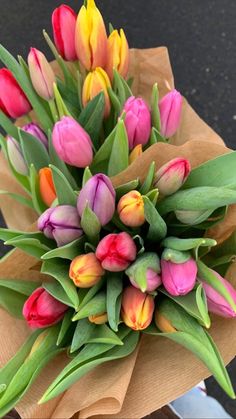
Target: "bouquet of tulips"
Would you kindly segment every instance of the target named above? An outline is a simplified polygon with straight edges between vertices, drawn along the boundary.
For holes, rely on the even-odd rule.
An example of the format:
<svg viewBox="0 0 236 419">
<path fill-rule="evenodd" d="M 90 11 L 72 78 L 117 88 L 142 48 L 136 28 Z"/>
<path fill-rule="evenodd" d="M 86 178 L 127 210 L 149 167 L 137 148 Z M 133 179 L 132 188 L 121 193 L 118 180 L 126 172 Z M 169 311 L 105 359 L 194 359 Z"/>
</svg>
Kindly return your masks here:
<svg viewBox="0 0 236 419">
<path fill-rule="evenodd" d="M 51 66 L 44 55 L 34 47 L 30 51 L 27 64 L 22 57 L 14 58 L 0 45 L 0 58 L 7 67 L 0 70 L 0 124 L 7 135 L 0 137 L 3 152 L 12 173 L 26 192 L 21 195 L 10 193 L 13 199 L 37 211 L 37 223 L 26 231 L 0 229 L 0 236 L 7 244 L 20 249 L 35 258 L 35 269 L 42 273 L 40 281 L 20 280 L 5 277 L 0 280 L 0 305 L 11 314 L 26 321 L 33 332 L 16 354 L 0 371 L 0 417 L 4 416 L 20 400 L 46 364 L 63 351 L 67 356 L 67 363 L 39 400 L 44 403 L 59 395 L 95 367 L 106 362 L 126 357 L 136 350 L 143 335 L 166 337 L 192 351 L 207 367 L 230 397 L 235 397 L 231 382 L 219 352 L 208 331 L 211 325 L 211 313 L 227 318 L 236 317 L 236 292 L 230 282 L 225 279 L 226 272 L 235 259 L 235 232 L 231 230 L 226 239 L 218 244 L 212 233 L 217 224 L 223 223 L 236 200 L 235 152 L 230 152 L 192 168 L 190 159 L 181 156 L 176 147 L 175 156 L 161 166 L 157 164 L 156 147 L 161 142 L 167 151 L 169 140 L 180 127 L 182 96 L 175 90 L 170 90 L 160 101 L 157 83 L 153 85 L 150 106 L 143 99 L 132 95 L 132 78 L 127 79 L 129 67 L 129 47 L 123 30 L 117 31 L 111 26 L 108 38 L 102 17 L 93 0 L 86 0 L 78 15 L 68 6 L 62 5 L 53 12 L 52 18 L 54 41 L 44 32 L 44 36 L 57 61 Z M 1 194 L 9 194 L 4 189 Z"/>
</svg>

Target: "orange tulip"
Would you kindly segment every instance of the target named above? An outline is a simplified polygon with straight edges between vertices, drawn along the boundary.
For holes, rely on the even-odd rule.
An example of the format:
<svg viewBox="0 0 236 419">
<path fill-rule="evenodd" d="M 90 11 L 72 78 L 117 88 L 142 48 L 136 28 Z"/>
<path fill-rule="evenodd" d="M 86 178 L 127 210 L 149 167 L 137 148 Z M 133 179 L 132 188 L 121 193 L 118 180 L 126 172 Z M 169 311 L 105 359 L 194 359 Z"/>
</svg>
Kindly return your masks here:
<svg viewBox="0 0 236 419">
<path fill-rule="evenodd" d="M 82 93 L 82 96 L 83 106 L 86 106 L 88 102 L 94 98 L 96 96 L 102 91 L 104 92 L 105 100 L 105 110 L 104 115 L 105 117 L 109 116 L 110 110 L 111 104 L 110 106 L 110 101 L 107 89 L 112 86 L 111 85 L 109 78 L 107 74 L 101 67 L 97 67 L 95 70 L 89 73 L 88 74 L 84 82 Z"/>
<path fill-rule="evenodd" d="M 105 272 L 95 254 L 91 252 L 91 253 L 81 255 L 72 260 L 69 272 L 69 276 L 73 281 L 76 286 L 82 288 L 89 288 L 98 283 Z"/>
<path fill-rule="evenodd" d="M 154 309 L 154 298 L 150 295 L 146 294 L 142 292 L 138 289 L 132 286 L 128 286 L 124 291 L 122 297 L 122 307 L 121 311 L 122 319 L 127 326 L 134 330 L 143 330 L 147 328 L 150 324 L 152 320 Z"/>
<path fill-rule="evenodd" d="M 142 144 L 138 144 L 131 152 L 129 156 L 129 164 L 131 165 L 138 157 L 142 155 L 143 151 L 142 150 Z"/>
<path fill-rule="evenodd" d="M 55 187 L 53 181 L 52 172 L 50 168 L 46 167 L 39 170 L 39 188 L 42 200 L 49 208 L 53 202 L 56 198 L 57 197 Z"/>
<path fill-rule="evenodd" d="M 145 223 L 144 205 L 143 198 L 139 191 L 133 190 L 124 195 L 119 201 L 117 209 L 119 216 L 120 220 L 126 225 L 130 227 L 138 227 Z"/>
<path fill-rule="evenodd" d="M 169 333 L 178 331 L 172 326 L 172 325 L 169 320 L 165 317 L 157 310 L 156 309 L 155 316 L 155 323 L 159 330 L 163 332 L 164 333 Z"/>
<path fill-rule="evenodd" d="M 89 316 L 89 320 L 90 322 L 98 325 L 105 324 L 108 320 L 108 318 L 107 313 L 99 313 L 101 314 L 93 315 Z"/>
<path fill-rule="evenodd" d="M 116 69 L 121 75 L 121 76 L 125 78 L 127 76 L 129 64 L 129 48 L 127 40 L 123 29 L 121 29 L 119 34 L 118 30 L 113 30 L 108 39 L 108 54 L 107 61 L 106 70 L 111 80 L 113 79 L 113 69 Z"/>
</svg>

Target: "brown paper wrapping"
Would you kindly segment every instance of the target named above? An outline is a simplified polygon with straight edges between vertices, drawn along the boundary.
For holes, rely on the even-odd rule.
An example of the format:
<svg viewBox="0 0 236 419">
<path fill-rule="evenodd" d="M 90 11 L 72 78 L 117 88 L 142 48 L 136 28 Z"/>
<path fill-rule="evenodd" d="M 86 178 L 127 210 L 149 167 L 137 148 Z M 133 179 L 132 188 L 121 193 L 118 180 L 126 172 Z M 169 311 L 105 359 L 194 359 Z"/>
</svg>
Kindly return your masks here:
<svg viewBox="0 0 236 419">
<path fill-rule="evenodd" d="M 144 336 L 135 352 L 125 359 L 108 363 L 98 367 L 76 383 L 62 395 L 44 405 L 38 406 L 37 401 L 67 361 L 65 356 L 61 355 L 45 369 L 24 398 L 18 405 L 17 409 L 22 418 L 29 419 L 63 418 L 67 419 L 72 417 L 82 419 L 93 417 L 98 419 L 133 418 L 140 418 L 158 409 L 187 391 L 210 374 L 207 370 L 189 351 L 166 339 L 148 336 Z M 216 133 L 201 120 L 185 100 L 183 110 L 181 127 L 170 145 L 160 143 L 150 148 L 124 172 L 113 179 L 114 186 L 138 177 L 143 178 L 151 162 L 155 161 L 158 167 L 172 158 L 179 156 L 188 157 L 193 168 L 203 162 L 230 151 Z M 132 50 L 131 72 L 135 77 L 135 93 L 149 99 L 152 83 L 158 81 L 162 96 L 173 84 L 173 77 L 166 47 L 146 50 Z M 3 366 L 17 350 L 30 332 L 24 321 L 16 320 L 10 317 L 5 311 L 0 309 L 0 329 L 1 341 L 0 362 Z M 42 275 L 32 269 L 35 265 L 35 259 L 16 249 L 9 257 L 5 258 L 0 267 L 0 277 L 37 280 Z M 214 318 L 211 333 L 219 348 L 226 364 L 236 355 L 236 321 Z M 21 207 L 21 219 L 18 216 L 19 212 L 9 210 L 9 203 L 1 199 L 1 207 L 9 225 L 22 229 L 31 223 L 34 217 Z M 224 240 L 236 227 L 235 207 L 233 205 L 227 217 L 222 224 L 211 231 L 211 236 Z M 232 280 L 236 275 L 236 265 L 232 265 L 228 276 Z M 1 176 L 1 189 L 6 189 L 5 177 Z M 11 179 L 11 191 L 16 191 L 16 182 Z M 14 207 L 20 207 L 15 202 Z M 7 172 L 8 183 L 10 176 Z"/>
</svg>

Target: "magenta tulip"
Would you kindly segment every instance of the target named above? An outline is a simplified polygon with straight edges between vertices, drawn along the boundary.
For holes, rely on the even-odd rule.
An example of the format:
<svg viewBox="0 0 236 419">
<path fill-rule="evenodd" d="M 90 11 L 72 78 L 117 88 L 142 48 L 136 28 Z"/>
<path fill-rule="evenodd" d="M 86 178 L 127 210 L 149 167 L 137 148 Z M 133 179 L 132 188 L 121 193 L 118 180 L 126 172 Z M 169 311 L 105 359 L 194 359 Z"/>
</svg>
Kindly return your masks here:
<svg viewBox="0 0 236 419">
<path fill-rule="evenodd" d="M 45 134 L 39 126 L 38 124 L 32 122 L 25 125 L 21 128 L 24 131 L 30 134 L 36 138 L 47 148 L 48 148 L 48 140 Z"/>
<path fill-rule="evenodd" d="M 56 46 L 58 51 L 63 58 L 68 61 L 73 61 L 77 60 L 77 57 L 75 49 L 75 32 L 76 22 L 77 16 L 73 9 L 63 3 L 62 5 L 55 9 L 52 15 L 52 21 L 54 40 Z"/>
<path fill-rule="evenodd" d="M 155 187 L 158 188 L 159 192 L 163 195 L 167 196 L 173 194 L 184 184 L 188 177 L 191 170 L 190 162 L 186 159 L 182 158 L 175 158 L 164 165 L 156 172 L 154 182 Z"/>
<path fill-rule="evenodd" d="M 88 133 L 84 130 L 80 124 L 71 117 L 63 117 L 60 121 L 56 123 L 53 130 L 52 137 L 53 145 L 58 155 L 63 161 L 72 166 L 83 168 L 90 165 L 93 159 L 92 142 Z"/>
<path fill-rule="evenodd" d="M 50 326 L 60 321 L 69 307 L 57 300 L 48 293 L 44 288 L 40 287 L 35 290 L 26 301 L 23 308 L 23 314 L 28 324 L 32 328 L 42 328 Z"/>
<path fill-rule="evenodd" d="M 97 216 L 102 226 L 107 224 L 112 218 L 114 214 L 115 210 L 115 191 L 111 182 L 109 178 L 102 174 L 97 174 L 88 180 L 85 185 L 81 190 L 77 202 L 77 206 L 79 214 L 82 217 L 83 212 L 87 204 Z"/>
<path fill-rule="evenodd" d="M 29 171 L 28 172 L 28 167 L 26 162 L 20 145 L 19 142 L 9 135 L 7 138 L 7 147 L 8 157 L 10 161 L 11 165 L 12 165 L 16 172 L 22 175 L 27 176 Z"/>
<path fill-rule="evenodd" d="M 162 259 L 161 262 L 161 274 L 162 282 L 164 287 L 170 294 L 174 296 L 185 295 L 189 293 L 194 287 L 196 282 L 197 272 L 197 265 L 194 259 L 190 258 L 190 259 L 183 263 L 176 263 Z"/>
<path fill-rule="evenodd" d="M 178 128 L 180 124 L 182 105 L 182 96 L 178 91 L 174 89 L 163 97 L 159 103 L 160 116 L 161 120 L 161 135 L 166 138 L 169 138 L 174 135 Z"/>
<path fill-rule="evenodd" d="M 123 110 L 126 114 L 125 119 L 125 124 L 127 132 L 129 144 L 129 148 L 132 149 L 139 144 L 144 145 L 148 142 L 150 136 L 151 128 L 151 115 L 148 107 L 145 101 L 141 98 L 136 98 L 132 96 L 125 102 Z"/>
<path fill-rule="evenodd" d="M 54 96 L 54 91 L 53 86 L 56 82 L 56 78 L 52 68 L 46 58 L 44 54 L 35 48 L 31 48 L 30 52 L 28 56 L 28 62 L 31 80 L 34 88 L 40 97 L 48 101 L 50 101 Z"/>
<path fill-rule="evenodd" d="M 3 68 L 0 71 L 0 109 L 8 116 L 15 119 L 23 116 L 27 114 L 31 111 L 32 107 L 21 88 L 16 80 L 10 71 L 10 70 Z"/>
<path fill-rule="evenodd" d="M 80 218 L 76 208 L 72 206 L 68 205 L 63 205 L 53 208 L 49 208 L 39 217 L 38 222 L 38 226 L 39 230 L 43 232 L 45 236 L 56 241 L 58 246 L 62 246 L 75 240 L 79 238 L 83 233 L 83 231 L 80 225 Z"/>
<path fill-rule="evenodd" d="M 217 291 L 208 284 L 200 279 L 206 294 L 208 307 L 209 311 L 220 316 L 228 318 L 236 317 L 236 312 L 229 304 L 224 297 L 220 295 Z M 219 280 L 231 296 L 236 305 L 236 291 L 233 287 L 227 280 L 222 277 L 215 271 L 211 269 L 211 272 L 216 276 L 216 281 Z"/>
</svg>

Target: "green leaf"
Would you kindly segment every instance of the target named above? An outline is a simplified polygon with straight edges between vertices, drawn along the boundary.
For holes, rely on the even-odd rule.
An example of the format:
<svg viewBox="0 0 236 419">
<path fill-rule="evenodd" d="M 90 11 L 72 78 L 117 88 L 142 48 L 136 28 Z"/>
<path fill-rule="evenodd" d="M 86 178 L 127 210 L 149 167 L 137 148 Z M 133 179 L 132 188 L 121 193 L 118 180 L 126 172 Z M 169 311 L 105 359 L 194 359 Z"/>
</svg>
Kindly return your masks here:
<svg viewBox="0 0 236 419">
<path fill-rule="evenodd" d="M 140 189 L 140 193 L 143 195 L 145 195 L 151 190 L 153 183 L 155 172 L 155 162 L 152 162 L 149 167 L 149 169 L 145 180 L 142 185 Z"/>
<path fill-rule="evenodd" d="M 98 150 L 94 157 L 93 161 L 90 166 L 91 171 L 93 174 L 100 173 L 107 173 L 108 167 L 109 158 L 111 154 L 114 141 L 116 134 L 117 129 L 117 125 L 116 125 L 112 132 L 109 135 Z"/>
<path fill-rule="evenodd" d="M 92 287 L 88 289 L 83 288 L 85 289 L 80 288 L 78 292 L 80 304 L 79 305 L 79 310 L 83 308 L 98 292 L 103 286 L 105 282 L 105 276 L 101 278 L 101 279 L 97 284 Z"/>
<path fill-rule="evenodd" d="M 19 134 L 22 151 L 23 151 L 24 157 L 29 167 L 32 163 L 37 171 L 38 171 L 42 168 L 47 167 L 49 163 L 49 156 L 47 151 L 44 145 L 35 137 L 27 132 L 24 131 L 19 129 Z"/>
<path fill-rule="evenodd" d="M 103 92 L 100 92 L 97 96 L 92 99 L 82 111 L 80 114 L 78 122 L 79 122 L 92 139 L 94 145 L 97 150 L 99 143 L 99 136 L 102 126 L 104 115 L 105 100 Z"/>
<path fill-rule="evenodd" d="M 11 315 L 12 316 L 20 319 L 24 319 L 23 318 L 22 312 L 24 304 L 27 298 L 26 296 L 8 288 L 0 286 L 0 306 L 10 313 Z"/>
<path fill-rule="evenodd" d="M 32 200 L 35 210 L 40 214 L 44 212 L 47 208 L 47 207 L 45 204 L 42 200 L 40 192 L 39 183 L 39 177 L 37 172 L 33 164 L 31 164 L 30 169 L 30 184 Z"/>
<path fill-rule="evenodd" d="M 22 195 L 17 194 L 10 192 L 2 190 L 0 190 L 0 195 L 6 195 L 10 197 L 21 204 L 26 206 L 32 209 L 34 209 L 34 204 L 33 206 L 32 200 L 31 200 L 27 198 Z"/>
<path fill-rule="evenodd" d="M 118 325 L 120 321 L 121 299 L 123 287 L 123 284 L 121 275 L 116 273 L 109 273 L 109 275 L 107 281 L 107 288 L 106 309 L 108 317 L 108 321 L 111 328 L 113 330 L 116 332 L 118 331 Z"/>
<path fill-rule="evenodd" d="M 158 85 L 156 82 L 153 86 L 151 100 L 151 110 L 152 124 L 155 129 L 159 132 L 160 132 L 161 128 L 161 123 L 159 107 L 159 96 Z"/>
<path fill-rule="evenodd" d="M 126 100 L 131 96 L 132 96 L 132 92 L 128 84 L 127 83 L 115 68 L 113 71 L 114 76 L 114 80 L 113 82 L 114 86 L 114 90 L 117 95 L 119 101 L 120 101 L 122 109 Z"/>
<path fill-rule="evenodd" d="M 174 263 L 184 263 L 188 261 L 191 257 L 191 253 L 188 251 L 182 251 L 176 250 L 169 248 L 164 248 L 162 255 L 162 259 L 167 260 L 165 261 L 170 261 Z"/>
<path fill-rule="evenodd" d="M 85 240 L 85 236 L 83 236 L 65 245 L 51 250 L 46 253 L 43 254 L 41 258 L 43 260 L 47 260 L 57 258 L 67 259 L 72 260 L 82 252 L 84 251 Z"/>
<path fill-rule="evenodd" d="M 41 270 L 42 273 L 47 274 L 55 278 L 61 285 L 68 297 L 72 303 L 76 311 L 79 305 L 79 298 L 77 293 L 77 289 L 74 284 L 72 280 L 69 277 L 69 266 L 57 259 L 54 260 L 48 260 L 43 263 Z"/>
<path fill-rule="evenodd" d="M 42 255 L 50 250 L 51 250 L 49 246 L 52 242 L 46 238 L 45 237 L 42 233 L 32 233 L 30 234 L 24 233 L 21 235 L 19 235 L 6 241 L 5 244 L 8 245 L 16 247 L 22 250 L 30 255 L 40 259 Z"/>
<path fill-rule="evenodd" d="M 50 246 L 54 245 L 54 241 L 51 240 L 45 237 L 43 233 L 39 232 L 26 232 L 18 230 L 11 230 L 7 228 L 0 228 L 0 239 L 6 241 L 17 238 L 20 236 L 31 239 L 34 238 L 38 240 L 44 244 L 48 246 Z"/>
<path fill-rule="evenodd" d="M 116 199 L 118 200 L 125 194 L 133 190 L 136 190 L 139 184 L 139 179 L 135 179 L 135 180 L 130 181 L 126 183 L 115 188 L 116 194 Z"/>
<path fill-rule="evenodd" d="M 0 287 L 1 289 L 4 288 L 11 290 L 12 290 L 27 297 L 31 295 L 36 288 L 40 286 L 41 285 L 37 282 L 20 280 L 4 279 L 0 279 Z"/>
<path fill-rule="evenodd" d="M 82 187 L 84 187 L 88 180 L 93 176 L 89 168 L 90 167 L 86 167 L 84 170 L 82 183 Z"/>
<path fill-rule="evenodd" d="M 81 319 L 86 318 L 92 315 L 100 314 L 106 312 L 106 296 L 105 292 L 101 292 L 97 294 L 88 302 L 88 303 L 81 308 L 79 308 L 77 313 L 72 320 L 72 321 L 76 321 Z"/>
<path fill-rule="evenodd" d="M 61 323 L 61 327 L 58 335 L 56 344 L 57 346 L 61 345 L 65 338 L 72 325 L 72 324 L 71 320 L 73 316 L 73 311 L 69 309 L 65 314 Z"/>
<path fill-rule="evenodd" d="M 56 192 L 58 199 L 58 203 L 61 205 L 69 205 L 76 206 L 77 200 L 77 196 L 69 182 L 63 173 L 56 167 L 52 165 L 49 165 L 52 171 L 54 185 L 55 185 Z"/>
<path fill-rule="evenodd" d="M 217 243 L 214 239 L 206 238 L 197 238 L 183 239 L 175 237 L 167 237 L 162 241 L 161 246 L 173 249 L 175 250 L 184 251 L 190 250 L 201 247 L 211 247 L 216 245 Z"/>
<path fill-rule="evenodd" d="M 19 136 L 17 127 L 14 124 L 11 120 L 12 119 L 8 118 L 0 109 L 0 125 L 4 130 L 6 134 L 11 136 L 17 140 L 18 142 L 19 140 Z"/>
<path fill-rule="evenodd" d="M 148 239 L 151 241 L 158 241 L 162 239 L 166 236 L 167 232 L 167 227 L 165 222 L 159 214 L 157 210 L 153 204 L 147 196 L 143 196 L 145 216 L 146 220 L 150 225 L 148 233 Z"/>
<path fill-rule="evenodd" d="M 117 125 L 116 133 L 115 136 L 111 152 L 108 165 L 108 176 L 114 176 L 119 173 L 126 169 L 129 165 L 129 150 L 128 139 L 124 121 L 120 120 Z"/>
<path fill-rule="evenodd" d="M 167 214 L 169 212 L 179 210 L 187 210 L 194 211 L 214 209 L 227 205 L 231 204 L 236 203 L 236 191 L 222 187 L 196 187 L 185 190 L 181 190 L 170 196 L 162 200 L 159 205 L 158 208 L 161 215 Z"/>
<path fill-rule="evenodd" d="M 93 334 L 96 326 L 92 323 L 86 318 L 78 321 L 76 327 L 73 337 L 71 345 L 70 352 L 72 353 L 76 351 L 81 348 L 84 344 L 88 342 L 90 338 Z"/>
<path fill-rule="evenodd" d="M 81 221 L 81 226 L 90 243 L 95 244 L 95 245 L 98 243 L 99 239 L 99 235 L 101 228 L 101 224 L 97 216 L 91 209 L 88 204 L 87 204 L 82 214 Z"/>
<path fill-rule="evenodd" d="M 121 111 L 122 111 L 122 107 L 119 99 L 112 89 L 113 88 L 108 87 L 108 94 L 112 105 L 115 111 L 116 115 L 120 115 Z"/>
<path fill-rule="evenodd" d="M 70 307 L 73 307 L 74 309 L 74 306 L 70 299 L 66 293 L 62 286 L 59 282 L 55 281 L 56 282 L 44 282 L 42 285 L 43 288 L 51 295 L 56 299 L 61 302 Z"/>
<path fill-rule="evenodd" d="M 159 131 L 154 127 L 152 127 L 151 134 L 149 142 L 149 146 L 150 146 L 159 142 L 168 143 L 168 139 L 167 141 L 164 137 L 162 137 Z"/>
<path fill-rule="evenodd" d="M 97 326 L 88 340 L 88 343 L 96 343 L 107 344 L 118 345 L 122 346 L 124 344 L 123 343 L 119 338 L 116 333 L 113 332 L 107 325 L 103 324 L 104 325 L 99 325 Z"/>
</svg>

